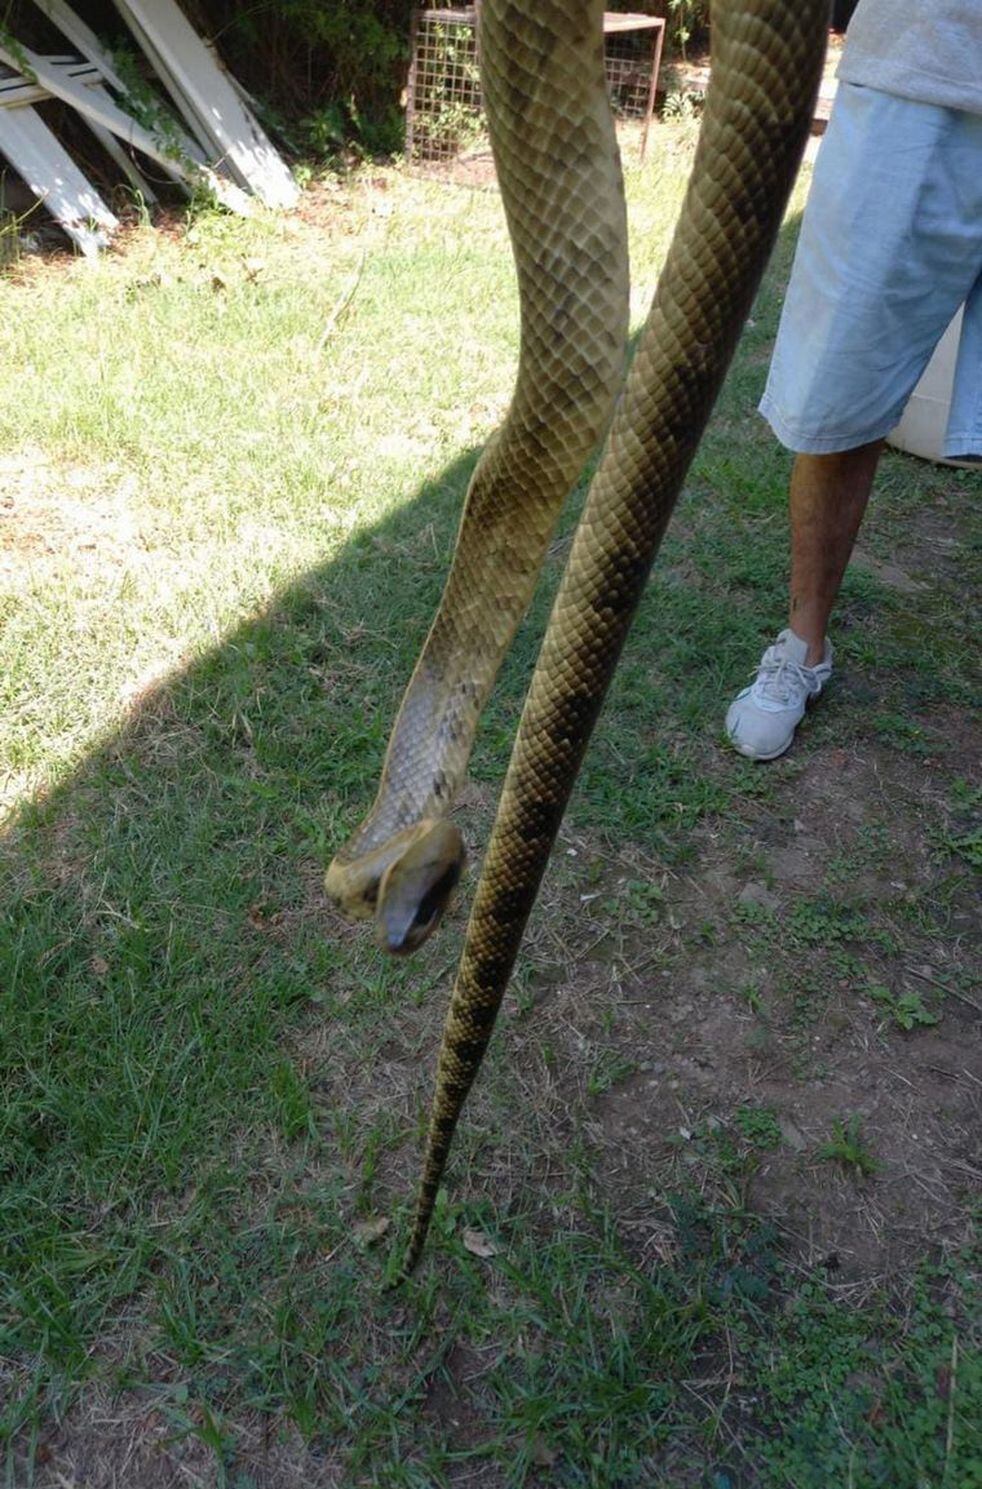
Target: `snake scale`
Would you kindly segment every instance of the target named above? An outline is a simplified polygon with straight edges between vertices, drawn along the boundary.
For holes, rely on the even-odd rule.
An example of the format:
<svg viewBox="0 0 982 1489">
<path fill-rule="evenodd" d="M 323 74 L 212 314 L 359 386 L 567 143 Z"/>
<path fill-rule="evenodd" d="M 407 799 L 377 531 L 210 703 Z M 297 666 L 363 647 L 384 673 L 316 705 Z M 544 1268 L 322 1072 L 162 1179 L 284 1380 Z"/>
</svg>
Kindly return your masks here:
<svg viewBox="0 0 982 1489">
<path fill-rule="evenodd" d="M 562 502 L 607 430 L 606 444 L 580 520 L 528 693 L 473 905 L 443 1036 L 415 1217 L 402 1274 L 419 1259 L 458 1116 L 482 1060 L 569 796 L 665 527 L 712 408 L 777 233 L 811 120 L 828 19 L 827 0 L 718 0 L 712 15 L 713 77 L 688 190 L 646 325 L 625 378 L 628 301 L 627 237 L 622 179 L 604 80 L 601 0 L 484 0 L 479 12 L 482 89 L 518 277 L 521 333 L 516 389 L 504 424 L 487 446 L 472 476 L 446 589 L 393 729 L 375 805 L 327 871 L 327 895 L 350 916 L 376 918 L 380 943 L 394 953 L 414 950 L 436 926 L 462 870 L 463 841 L 447 815 L 465 772 L 479 715 L 532 591 Z"/>
</svg>

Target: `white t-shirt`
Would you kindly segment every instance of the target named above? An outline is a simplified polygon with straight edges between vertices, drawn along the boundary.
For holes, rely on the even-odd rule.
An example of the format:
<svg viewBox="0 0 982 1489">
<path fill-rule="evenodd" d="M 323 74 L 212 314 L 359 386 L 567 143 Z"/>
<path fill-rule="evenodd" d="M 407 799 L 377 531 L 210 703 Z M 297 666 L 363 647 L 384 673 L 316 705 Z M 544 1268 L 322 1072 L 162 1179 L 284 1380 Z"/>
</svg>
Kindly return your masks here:
<svg viewBox="0 0 982 1489">
<path fill-rule="evenodd" d="M 837 73 L 840 80 L 868 86 L 903 98 L 982 114 L 982 0 L 860 0 L 848 28 L 846 42 Z"/>
</svg>

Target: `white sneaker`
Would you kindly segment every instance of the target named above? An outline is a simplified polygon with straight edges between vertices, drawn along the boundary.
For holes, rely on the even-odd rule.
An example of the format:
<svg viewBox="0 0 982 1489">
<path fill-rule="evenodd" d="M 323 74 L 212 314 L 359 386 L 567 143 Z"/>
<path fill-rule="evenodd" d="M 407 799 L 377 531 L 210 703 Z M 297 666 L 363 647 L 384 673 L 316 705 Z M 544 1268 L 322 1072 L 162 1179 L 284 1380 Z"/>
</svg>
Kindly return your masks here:
<svg viewBox="0 0 982 1489">
<path fill-rule="evenodd" d="M 740 692 L 728 710 L 725 723 L 730 741 L 741 754 L 762 762 L 779 757 L 789 748 L 809 702 L 818 696 L 832 674 L 832 648 L 826 639 L 823 661 L 812 667 L 804 665 L 809 645 L 787 628 L 764 653 L 754 683 Z"/>
</svg>

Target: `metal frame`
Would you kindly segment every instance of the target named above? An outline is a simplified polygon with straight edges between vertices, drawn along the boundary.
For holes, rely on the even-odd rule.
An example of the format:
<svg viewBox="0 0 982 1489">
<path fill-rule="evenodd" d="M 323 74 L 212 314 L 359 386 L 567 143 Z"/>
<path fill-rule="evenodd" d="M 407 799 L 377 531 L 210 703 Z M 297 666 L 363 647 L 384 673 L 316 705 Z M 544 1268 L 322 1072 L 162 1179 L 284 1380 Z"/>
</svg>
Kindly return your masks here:
<svg viewBox="0 0 982 1489">
<path fill-rule="evenodd" d="M 411 164 L 449 163 L 459 157 L 459 140 L 453 137 L 453 118 L 462 126 L 473 120 L 476 127 L 482 116 L 479 84 L 465 75 L 477 59 L 478 5 L 462 7 L 417 8 L 412 12 L 410 34 L 410 66 L 406 92 L 406 156 Z M 606 50 L 608 79 L 613 93 L 621 92 L 622 116 L 642 119 L 643 125 L 638 156 L 644 161 L 655 102 L 666 24 L 663 18 L 638 13 L 606 12 L 603 19 L 604 38 L 635 36 L 647 32 L 653 33 L 650 48 L 641 71 L 627 52 L 608 45 Z M 452 123 L 445 128 L 440 116 L 444 108 Z M 441 63 L 439 52 L 442 44 L 447 54 Z M 425 125 L 429 116 L 435 121 L 429 130 Z M 628 101 L 623 98 L 623 89 L 629 89 Z"/>
</svg>

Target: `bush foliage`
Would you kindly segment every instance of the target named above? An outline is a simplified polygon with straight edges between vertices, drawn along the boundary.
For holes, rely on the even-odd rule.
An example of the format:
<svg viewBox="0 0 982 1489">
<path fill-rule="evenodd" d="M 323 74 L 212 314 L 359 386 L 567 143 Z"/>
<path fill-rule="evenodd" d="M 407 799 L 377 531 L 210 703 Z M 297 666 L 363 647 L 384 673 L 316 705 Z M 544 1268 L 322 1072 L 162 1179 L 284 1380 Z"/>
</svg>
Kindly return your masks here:
<svg viewBox="0 0 982 1489">
<path fill-rule="evenodd" d="M 413 0 L 263 0 L 244 6 L 232 0 L 198 0 L 197 6 L 206 29 L 217 38 L 230 66 L 270 107 L 278 125 L 300 152 L 323 156 L 352 141 L 371 154 L 397 150 L 402 145 L 404 118 L 401 101 L 409 65 L 409 34 Z M 666 15 L 668 49 L 677 50 L 691 40 L 704 39 L 707 0 L 608 0 L 609 9 L 641 10 Z"/>
<path fill-rule="evenodd" d="M 407 72 L 411 0 L 263 0 L 245 7 L 234 0 L 199 0 L 202 18 L 234 72 L 269 106 L 278 125 L 300 152 L 325 155 L 352 140 L 370 153 L 399 149 L 404 124 L 400 100 Z"/>
</svg>

